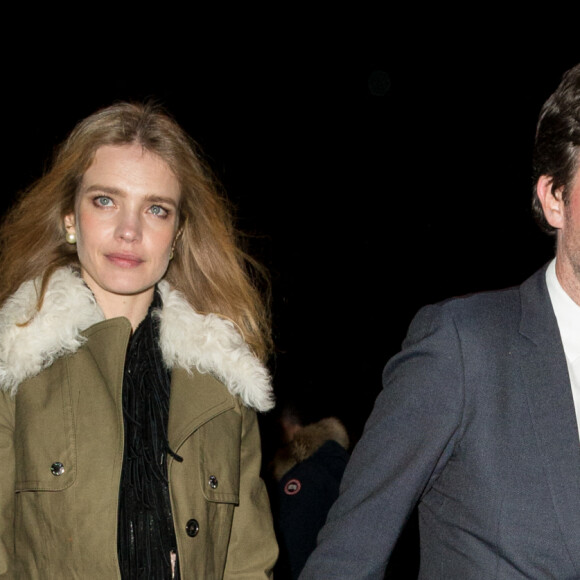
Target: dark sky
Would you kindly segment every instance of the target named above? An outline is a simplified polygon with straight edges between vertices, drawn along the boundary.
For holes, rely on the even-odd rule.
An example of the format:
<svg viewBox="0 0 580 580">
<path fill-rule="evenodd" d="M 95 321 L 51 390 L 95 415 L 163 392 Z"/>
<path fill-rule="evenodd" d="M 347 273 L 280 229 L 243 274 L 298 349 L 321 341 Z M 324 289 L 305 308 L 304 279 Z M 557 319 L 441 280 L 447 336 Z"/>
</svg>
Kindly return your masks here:
<svg viewBox="0 0 580 580">
<path fill-rule="evenodd" d="M 250 235 L 250 249 L 269 267 L 272 275 L 275 334 L 278 350 L 273 366 L 276 393 L 292 393 L 342 418 L 356 437 L 380 387 L 381 368 L 399 346 L 412 316 L 421 305 L 455 295 L 519 283 L 550 257 L 553 243 L 537 230 L 530 213 L 530 162 L 534 128 L 540 106 L 555 87 L 563 71 L 579 61 L 578 53 L 540 54 L 518 47 L 508 52 L 424 43 L 420 51 L 408 44 L 384 42 L 376 31 L 366 42 L 351 45 L 347 34 L 342 40 L 301 39 L 297 30 L 291 41 L 269 34 L 268 42 L 212 48 L 179 58 L 138 58 L 130 54 L 116 58 L 73 61 L 49 59 L 7 73 L 12 89 L 3 96 L 7 113 L 5 128 L 11 148 L 5 159 L 4 202 L 41 173 L 54 147 L 81 118 L 117 99 L 157 98 L 202 146 L 237 207 L 240 227 Z"/>
</svg>

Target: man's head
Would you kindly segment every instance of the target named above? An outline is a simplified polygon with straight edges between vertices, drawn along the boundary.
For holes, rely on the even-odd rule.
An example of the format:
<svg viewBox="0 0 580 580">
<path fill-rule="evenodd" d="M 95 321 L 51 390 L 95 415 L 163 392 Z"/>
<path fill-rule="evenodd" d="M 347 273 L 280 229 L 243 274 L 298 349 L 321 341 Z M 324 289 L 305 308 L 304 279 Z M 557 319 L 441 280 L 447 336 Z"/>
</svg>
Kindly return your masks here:
<svg viewBox="0 0 580 580">
<path fill-rule="evenodd" d="M 556 195 L 558 191 L 562 201 L 566 204 L 580 163 L 580 63 L 565 73 L 559 86 L 544 104 L 540 113 L 536 134 L 533 161 L 534 192 L 533 205 L 534 214 L 541 227 L 546 231 L 553 234 L 557 230 L 547 221 L 538 192 L 538 182 L 542 176 L 549 179 L 551 194 Z"/>
<path fill-rule="evenodd" d="M 556 272 L 559 282 L 570 297 L 580 306 L 580 64 L 565 73 L 560 85 L 543 107 L 537 131 L 535 162 L 536 179 L 534 204 L 541 209 L 544 228 L 552 232 L 556 232 Z"/>
</svg>

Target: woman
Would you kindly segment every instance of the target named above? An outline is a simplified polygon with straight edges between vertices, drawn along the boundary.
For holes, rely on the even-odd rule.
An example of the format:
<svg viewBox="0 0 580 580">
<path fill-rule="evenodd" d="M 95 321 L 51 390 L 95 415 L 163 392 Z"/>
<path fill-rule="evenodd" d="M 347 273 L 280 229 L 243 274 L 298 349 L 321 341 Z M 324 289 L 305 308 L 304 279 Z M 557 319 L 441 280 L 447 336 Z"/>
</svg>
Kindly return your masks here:
<svg viewBox="0 0 580 580">
<path fill-rule="evenodd" d="M 58 151 L 51 169 L 17 201 L 0 230 L 2 279 L 0 283 L 0 465 L 0 578 L 112 578 L 269 578 L 277 553 L 266 492 L 259 476 L 261 460 L 256 412 L 273 406 L 269 376 L 263 363 L 270 350 L 268 319 L 250 274 L 249 258 L 239 249 L 226 207 L 194 144 L 171 118 L 154 106 L 122 103 L 97 112 L 80 123 Z"/>
</svg>

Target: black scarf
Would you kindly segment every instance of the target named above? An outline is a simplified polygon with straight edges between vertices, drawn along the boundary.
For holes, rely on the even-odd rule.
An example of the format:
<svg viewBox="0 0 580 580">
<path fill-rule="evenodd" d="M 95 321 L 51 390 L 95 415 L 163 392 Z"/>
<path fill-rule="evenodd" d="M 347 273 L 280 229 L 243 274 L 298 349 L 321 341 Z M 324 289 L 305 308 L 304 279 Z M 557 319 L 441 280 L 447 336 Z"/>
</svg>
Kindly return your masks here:
<svg viewBox="0 0 580 580">
<path fill-rule="evenodd" d="M 177 549 L 169 496 L 167 469 L 168 453 L 172 454 L 168 446 L 167 430 L 171 373 L 164 365 L 159 344 L 159 321 L 152 317 L 152 310 L 161 306 L 161 299 L 157 290 L 147 315 L 132 335 L 128 347 L 125 364 L 123 387 L 123 408 L 125 435 L 124 450 L 120 488 L 118 526 L 118 554 L 121 576 L 125 580 L 147 579 L 160 580 L 179 578 L 177 555 L 174 577 L 171 568 L 171 554 L 177 554 Z"/>
</svg>

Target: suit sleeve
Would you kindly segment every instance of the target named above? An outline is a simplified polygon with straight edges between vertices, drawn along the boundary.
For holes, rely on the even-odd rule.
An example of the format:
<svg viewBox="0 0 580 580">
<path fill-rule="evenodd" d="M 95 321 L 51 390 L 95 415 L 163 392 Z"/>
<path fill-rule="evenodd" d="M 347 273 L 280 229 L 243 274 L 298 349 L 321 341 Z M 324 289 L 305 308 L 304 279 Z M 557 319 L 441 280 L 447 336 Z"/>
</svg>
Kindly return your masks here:
<svg viewBox="0 0 580 580">
<path fill-rule="evenodd" d="M 364 579 L 382 579 L 393 548 L 414 507 L 442 469 L 452 452 L 461 427 L 464 399 L 463 367 L 460 342 L 452 318 L 447 314 L 444 306 L 430 306 L 421 310 L 412 322 L 401 352 L 388 362 L 383 374 L 383 388 L 376 401 L 361 438 L 354 449 L 343 478 L 339 497 L 331 509 L 327 521 L 318 538 L 318 546 L 309 559 L 300 580 Z"/>
<path fill-rule="evenodd" d="M 14 493 L 15 463 L 13 439 L 14 421 L 14 402 L 7 393 L 0 391 L 0 464 L 2 468 L 2 474 L 0 478 L 0 579 L 13 578 L 14 536 Z"/>
<path fill-rule="evenodd" d="M 269 500 L 264 482 L 260 477 L 261 463 L 261 451 L 258 421 L 254 411 L 242 407 L 242 437 L 240 467 L 240 497 L 234 515 L 224 578 L 226 580 L 254 580 L 272 578 L 272 571 L 278 555 L 278 548 L 275 536 Z"/>
</svg>

